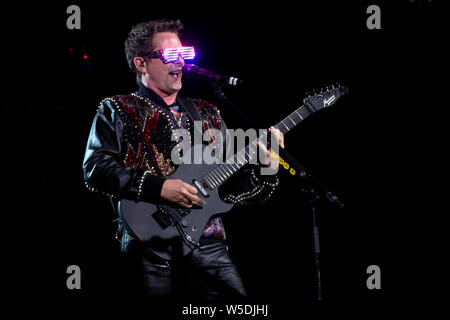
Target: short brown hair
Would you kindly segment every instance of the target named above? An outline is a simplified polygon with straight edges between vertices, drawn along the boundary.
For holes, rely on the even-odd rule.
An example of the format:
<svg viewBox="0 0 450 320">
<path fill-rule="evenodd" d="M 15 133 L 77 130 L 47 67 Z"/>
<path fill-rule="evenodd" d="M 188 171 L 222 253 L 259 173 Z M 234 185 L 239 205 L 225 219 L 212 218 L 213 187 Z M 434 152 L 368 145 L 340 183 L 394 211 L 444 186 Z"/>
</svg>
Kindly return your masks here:
<svg viewBox="0 0 450 320">
<path fill-rule="evenodd" d="M 154 34 L 161 32 L 170 32 L 179 36 L 179 33 L 184 27 L 180 20 L 173 21 L 161 20 L 151 20 L 153 21 L 143 22 L 132 27 L 125 42 L 125 51 L 127 62 L 131 70 L 136 73 L 138 84 L 140 81 L 140 73 L 136 68 L 133 61 L 135 57 L 141 56 L 154 50 L 152 41 Z"/>
</svg>

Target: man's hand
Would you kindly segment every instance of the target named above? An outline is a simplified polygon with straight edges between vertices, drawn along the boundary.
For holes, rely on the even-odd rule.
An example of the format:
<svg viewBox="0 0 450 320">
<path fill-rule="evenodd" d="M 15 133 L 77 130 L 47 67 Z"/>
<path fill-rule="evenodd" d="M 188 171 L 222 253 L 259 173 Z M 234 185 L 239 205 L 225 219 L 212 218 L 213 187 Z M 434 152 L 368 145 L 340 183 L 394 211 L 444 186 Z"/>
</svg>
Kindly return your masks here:
<svg viewBox="0 0 450 320">
<path fill-rule="evenodd" d="M 161 192 L 161 197 L 167 200 L 178 204 L 184 207 L 189 208 L 196 204 L 205 204 L 205 201 L 197 196 L 196 195 L 198 191 L 196 188 L 186 183 L 179 179 L 167 179 L 163 184 Z"/>
<path fill-rule="evenodd" d="M 271 168 L 275 170 L 278 167 L 279 163 L 278 157 L 274 158 L 273 156 L 272 158 L 272 152 L 270 148 L 268 151 L 264 144 L 262 144 L 259 140 L 257 143 L 262 152 L 266 153 L 266 158 L 267 162 L 264 165 Z M 273 126 L 269 128 L 269 130 L 273 136 L 274 135 L 276 140 L 278 144 L 281 148 L 284 148 L 284 136 L 282 132 L 278 129 L 277 129 Z"/>
</svg>

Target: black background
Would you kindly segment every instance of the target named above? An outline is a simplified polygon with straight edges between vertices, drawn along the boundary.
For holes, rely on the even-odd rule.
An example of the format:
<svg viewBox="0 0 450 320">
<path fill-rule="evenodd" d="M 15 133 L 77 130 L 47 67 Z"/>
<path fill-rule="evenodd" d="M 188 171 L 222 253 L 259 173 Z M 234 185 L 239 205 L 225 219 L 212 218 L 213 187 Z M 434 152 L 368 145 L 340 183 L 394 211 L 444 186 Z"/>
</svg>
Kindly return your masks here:
<svg viewBox="0 0 450 320">
<path fill-rule="evenodd" d="M 243 278 L 252 302 L 268 305 L 275 320 L 305 314 L 312 306 L 316 312 L 351 310 L 362 305 L 361 316 L 414 297 L 427 296 L 425 269 L 430 257 L 428 240 L 439 235 L 428 233 L 435 223 L 427 224 L 433 201 L 425 192 L 436 187 L 421 181 L 431 175 L 421 160 L 432 157 L 431 151 L 441 147 L 438 141 L 426 138 L 437 129 L 436 104 L 430 102 L 431 91 L 442 69 L 444 30 L 443 11 L 435 1 L 404 1 L 392 2 L 255 2 L 159 3 L 127 1 L 121 4 L 80 2 L 53 4 L 17 4 L 2 10 L 3 55 L 5 83 L 1 113 L 6 185 L 4 215 L 5 279 L 11 301 L 22 301 L 28 307 L 14 310 L 53 312 L 62 306 L 69 310 L 92 310 L 106 312 L 120 308 L 121 290 L 119 247 L 114 237 L 113 214 L 106 199 L 87 190 L 82 179 L 81 166 L 89 128 L 99 102 L 107 96 L 132 92 L 136 88 L 134 75 L 127 66 L 122 45 L 131 26 L 142 21 L 160 18 L 181 19 L 185 26 L 182 36 L 183 44 L 195 46 L 197 55 L 195 63 L 205 68 L 245 79 L 246 87 L 226 90 L 227 96 L 262 128 L 275 124 L 300 105 L 307 92 L 337 82 L 346 85 L 351 91 L 331 108 L 314 114 L 285 136 L 287 149 L 346 204 L 342 211 L 322 201 L 319 213 L 323 301 L 317 304 L 314 299 L 310 209 L 299 191 L 299 182 L 281 169 L 281 186 L 269 202 L 249 208 L 237 208 L 225 217 L 231 255 Z M 184 79 L 183 95 L 217 101 L 208 82 Z M 82 290 L 68 290 L 66 286 L 66 267 L 79 264 L 82 272 Z M 368 30 L 366 7 L 375 3 L 381 7 L 381 30 Z M 81 30 L 68 30 L 66 8 L 70 3 L 81 7 Z M 367 267 L 374 264 L 381 268 L 381 290 L 367 290 Z M 222 114 L 229 127 L 242 127 L 243 123 L 227 109 L 222 109 Z"/>
</svg>

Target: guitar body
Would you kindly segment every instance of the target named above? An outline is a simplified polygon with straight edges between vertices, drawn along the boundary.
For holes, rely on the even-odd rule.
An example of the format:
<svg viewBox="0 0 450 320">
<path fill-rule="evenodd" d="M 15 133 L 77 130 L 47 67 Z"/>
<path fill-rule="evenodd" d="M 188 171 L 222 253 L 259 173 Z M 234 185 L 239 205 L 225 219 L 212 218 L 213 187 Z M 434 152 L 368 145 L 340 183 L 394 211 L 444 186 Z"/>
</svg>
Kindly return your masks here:
<svg viewBox="0 0 450 320">
<path fill-rule="evenodd" d="M 171 260 L 174 255 L 186 255 L 195 247 L 195 243 L 199 241 L 206 225 L 213 215 L 231 210 L 233 204 L 227 203 L 221 200 L 217 189 L 211 189 L 205 184 L 203 186 L 208 195 L 204 196 L 200 191 L 196 194 L 207 202 L 202 206 L 194 206 L 189 209 L 183 208 L 173 203 L 168 202 L 164 203 L 164 209 L 177 210 L 187 214 L 182 217 L 182 221 L 168 226 L 161 222 L 158 216 L 162 214 L 160 210 L 162 206 L 142 201 L 137 201 L 122 199 L 119 203 L 119 216 L 127 228 L 132 231 L 137 238 L 152 249 L 152 251 L 164 259 Z M 192 164 L 181 164 L 174 174 L 166 177 L 169 179 L 180 179 L 185 182 L 194 185 L 194 180 L 198 181 L 209 172 L 214 169 L 218 165 Z"/>
</svg>

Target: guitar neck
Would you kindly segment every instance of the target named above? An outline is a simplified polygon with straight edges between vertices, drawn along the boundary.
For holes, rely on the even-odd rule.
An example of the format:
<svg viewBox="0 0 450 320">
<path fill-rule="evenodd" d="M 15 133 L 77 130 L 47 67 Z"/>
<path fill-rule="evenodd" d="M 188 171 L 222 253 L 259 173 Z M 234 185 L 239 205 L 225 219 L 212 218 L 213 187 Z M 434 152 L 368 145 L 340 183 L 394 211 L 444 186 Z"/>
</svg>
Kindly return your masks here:
<svg viewBox="0 0 450 320">
<path fill-rule="evenodd" d="M 256 148 L 258 139 L 256 139 L 249 144 L 238 152 L 232 157 L 226 160 L 225 163 L 221 164 L 207 174 L 203 179 L 204 183 L 205 181 L 211 189 L 215 189 L 221 185 L 230 178 L 245 165 L 257 156 Z"/>
<path fill-rule="evenodd" d="M 292 113 L 276 125 L 274 127 L 278 129 L 284 134 L 291 130 L 312 113 L 311 108 L 305 104 L 298 108 Z"/>
<path fill-rule="evenodd" d="M 217 188 L 230 178 L 245 165 L 257 157 L 257 143 L 258 139 L 252 141 L 245 147 L 217 167 L 206 175 L 203 179 L 209 186 L 211 188 Z M 292 113 L 276 125 L 274 127 L 280 130 L 284 134 L 292 129 L 312 113 L 308 109 L 305 105 L 298 108 Z M 259 139 L 263 138 L 261 135 Z"/>
</svg>

